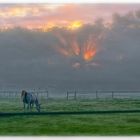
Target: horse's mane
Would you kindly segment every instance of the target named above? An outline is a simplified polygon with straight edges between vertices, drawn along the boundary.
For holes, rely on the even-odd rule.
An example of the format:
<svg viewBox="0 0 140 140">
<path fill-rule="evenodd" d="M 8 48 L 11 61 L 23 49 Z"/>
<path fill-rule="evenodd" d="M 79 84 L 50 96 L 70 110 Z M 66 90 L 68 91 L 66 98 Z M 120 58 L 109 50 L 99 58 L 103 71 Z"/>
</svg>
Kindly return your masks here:
<svg viewBox="0 0 140 140">
<path fill-rule="evenodd" d="M 22 90 L 21 96 L 25 101 L 26 103 L 27 101 L 27 92 L 24 90 Z"/>
<path fill-rule="evenodd" d="M 22 98 L 24 95 L 26 97 L 27 96 L 27 92 L 24 90 L 23 89 L 21 94 Z"/>
</svg>

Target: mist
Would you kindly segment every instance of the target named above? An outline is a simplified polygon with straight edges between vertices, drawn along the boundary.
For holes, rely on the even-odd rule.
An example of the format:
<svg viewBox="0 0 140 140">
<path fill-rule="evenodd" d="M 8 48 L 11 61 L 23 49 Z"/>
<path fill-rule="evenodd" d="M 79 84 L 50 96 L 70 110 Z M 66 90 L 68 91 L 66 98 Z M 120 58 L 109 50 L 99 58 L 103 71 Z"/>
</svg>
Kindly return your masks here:
<svg viewBox="0 0 140 140">
<path fill-rule="evenodd" d="M 139 11 L 134 12 L 129 12 L 124 15 L 120 15 L 116 13 L 113 14 L 112 17 L 113 22 L 109 26 L 105 26 L 103 19 L 99 19 L 93 24 L 86 24 L 77 30 L 73 31 L 70 31 L 64 28 L 55 28 L 47 32 L 43 32 L 36 30 L 34 31 L 18 27 L 16 28 L 0 32 L 0 86 L 3 87 L 13 86 L 18 87 L 29 87 L 27 88 L 37 87 L 44 88 L 49 86 L 53 86 L 57 88 L 64 89 L 84 89 L 88 90 L 92 89 L 97 90 L 139 90 L 140 78 L 140 67 L 139 63 L 140 57 L 140 18 Z M 80 49 L 82 49 L 83 45 L 92 35 L 92 41 L 95 42 L 97 50 L 96 54 L 93 59 L 89 61 L 85 61 L 82 56 L 82 54 L 77 55 L 73 53 L 71 48 L 72 46 L 71 42 L 74 41 L 79 45 Z M 69 55 L 63 54 L 61 50 L 66 51 Z M 58 35 L 62 37 L 66 41 L 61 41 Z"/>
</svg>

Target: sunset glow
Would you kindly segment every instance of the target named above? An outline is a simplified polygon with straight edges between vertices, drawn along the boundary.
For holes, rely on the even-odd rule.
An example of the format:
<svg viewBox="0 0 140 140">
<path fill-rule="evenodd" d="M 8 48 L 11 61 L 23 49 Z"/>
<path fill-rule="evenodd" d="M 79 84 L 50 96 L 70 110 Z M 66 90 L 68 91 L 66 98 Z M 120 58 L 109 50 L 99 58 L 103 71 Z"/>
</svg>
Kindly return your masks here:
<svg viewBox="0 0 140 140">
<path fill-rule="evenodd" d="M 74 30 L 79 28 L 83 26 L 85 24 L 94 24 L 97 18 L 102 18 L 107 22 L 111 22 L 112 14 L 116 12 L 118 12 L 121 14 L 127 13 L 127 12 L 135 7 L 135 10 L 139 9 L 139 5 L 118 5 L 120 4 L 114 5 L 107 5 L 103 4 L 99 5 L 97 4 L 85 4 L 87 5 L 81 4 L 22 4 L 18 4 L 14 5 L 14 4 L 9 5 L 11 4 L 6 5 L 6 4 L 0 6 L 0 16 L 1 20 L 0 23 L 0 28 L 4 30 L 9 28 L 20 27 L 30 29 L 39 29 L 46 32 L 47 31 L 55 27 L 57 27 L 62 28 L 62 27 L 66 28 L 70 30 Z"/>
<path fill-rule="evenodd" d="M 73 34 L 69 34 L 65 35 L 68 37 L 63 36 L 60 34 L 56 34 L 57 39 L 60 41 L 61 45 L 56 45 L 55 48 L 58 52 L 65 56 L 70 57 L 76 56 L 74 57 L 80 57 L 86 62 L 92 61 L 96 55 L 97 51 L 97 47 L 100 47 L 98 46 L 97 46 L 94 40 L 93 40 L 91 35 L 87 37 L 87 40 L 82 44 L 79 43 L 76 37 L 75 38 Z"/>
<path fill-rule="evenodd" d="M 86 61 L 89 61 L 93 59 L 96 53 L 96 50 L 88 50 L 84 52 L 83 56 Z"/>
<path fill-rule="evenodd" d="M 135 4 L 128 5 L 116 4 L 111 4 L 109 5 L 103 4 L 48 4 L 10 4 L 6 5 L 0 5 L 0 31 L 3 32 L 13 29 L 17 28 L 25 29 L 30 32 L 35 31 L 35 33 L 43 33 L 47 40 L 47 36 L 50 36 L 48 42 L 54 42 L 51 44 L 45 46 L 50 47 L 54 49 L 60 56 L 63 56 L 71 59 L 74 58 L 79 61 L 73 62 L 72 67 L 77 68 L 81 67 L 82 64 L 87 65 L 93 66 L 97 66 L 95 62 L 96 61 L 96 57 L 100 51 L 100 45 L 102 38 L 105 38 L 104 34 L 105 30 L 111 30 L 113 23 L 114 18 L 119 21 L 123 23 L 120 17 L 126 14 L 131 17 L 131 13 L 135 12 L 140 9 L 140 6 Z M 135 24 L 125 25 L 129 27 L 127 28 L 134 29 L 139 28 L 139 24 L 137 24 L 138 20 Z M 118 60 L 122 60 L 121 58 Z"/>
<path fill-rule="evenodd" d="M 75 21 L 71 23 L 70 24 L 67 28 L 71 30 L 74 30 L 79 28 L 82 27 L 83 23 L 82 25 L 82 22 L 78 21 Z"/>
<path fill-rule="evenodd" d="M 18 3 L 12 4 L 0 4 L 0 62 L 1 66 L 0 71 L 0 84 L 2 89 L 6 89 L 6 85 L 11 84 L 23 89 L 30 86 L 34 88 L 37 87 L 43 87 L 52 93 L 60 87 L 66 91 L 71 90 L 81 91 L 82 87 L 85 91 L 105 90 L 109 91 L 112 90 L 125 90 L 132 89 L 132 91 L 139 90 L 140 77 L 139 79 L 140 71 L 139 63 L 140 57 L 140 4 L 136 3 L 119 3 L 68 3 L 57 4 L 45 3 L 36 3 L 32 4 L 26 3 Z M 49 89 L 49 85 L 53 85 L 52 88 Z M 58 90 L 58 95 L 61 91 L 62 90 Z M 11 89 L 15 87 L 12 85 Z"/>
</svg>

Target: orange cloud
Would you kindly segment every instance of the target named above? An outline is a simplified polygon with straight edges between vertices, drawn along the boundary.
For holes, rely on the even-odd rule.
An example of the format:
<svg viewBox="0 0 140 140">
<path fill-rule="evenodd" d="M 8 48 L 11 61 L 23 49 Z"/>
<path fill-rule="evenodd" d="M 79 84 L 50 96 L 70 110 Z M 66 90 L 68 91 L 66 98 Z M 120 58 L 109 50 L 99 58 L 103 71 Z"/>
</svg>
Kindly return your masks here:
<svg viewBox="0 0 140 140">
<path fill-rule="evenodd" d="M 2 5 L 1 3 L 0 8 L 0 19 L 1 17 L 0 26 L 2 28 L 7 27 L 15 27 L 17 26 L 26 28 L 31 29 L 41 29 L 44 31 L 57 26 L 58 27 L 67 27 L 70 29 L 75 29 L 81 27 L 83 23 L 84 24 L 88 23 L 93 24 L 96 19 L 100 17 L 106 19 L 104 20 L 110 21 L 113 12 L 123 13 L 122 14 L 129 11 L 134 10 L 140 9 L 140 5 L 138 4 L 12 4 Z"/>
<path fill-rule="evenodd" d="M 67 28 L 71 30 L 74 30 L 79 28 L 82 27 L 83 23 L 80 21 L 75 21 L 71 23 L 70 22 L 70 26 L 69 24 Z"/>
</svg>

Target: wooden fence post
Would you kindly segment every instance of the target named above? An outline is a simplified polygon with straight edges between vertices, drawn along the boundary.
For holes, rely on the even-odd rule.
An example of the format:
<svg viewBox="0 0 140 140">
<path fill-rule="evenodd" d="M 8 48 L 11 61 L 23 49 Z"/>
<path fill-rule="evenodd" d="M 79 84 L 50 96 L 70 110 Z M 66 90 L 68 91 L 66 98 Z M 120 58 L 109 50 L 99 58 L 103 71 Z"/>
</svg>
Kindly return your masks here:
<svg viewBox="0 0 140 140">
<path fill-rule="evenodd" d="M 67 96 L 66 94 L 67 97 L 67 101 L 68 99 L 68 94 L 69 94 L 67 90 Z"/>
<path fill-rule="evenodd" d="M 9 101 L 10 99 L 10 92 L 8 90 L 9 94 Z"/>
<path fill-rule="evenodd" d="M 47 92 L 46 90 L 46 94 L 47 100 L 49 97 L 48 90 Z"/>
<path fill-rule="evenodd" d="M 112 90 L 112 100 L 114 97 L 114 92 Z"/>
<path fill-rule="evenodd" d="M 74 97 L 74 99 L 77 100 L 77 95 L 75 90 Z"/>
<path fill-rule="evenodd" d="M 96 99 L 98 99 L 98 91 L 96 91 Z"/>
</svg>

